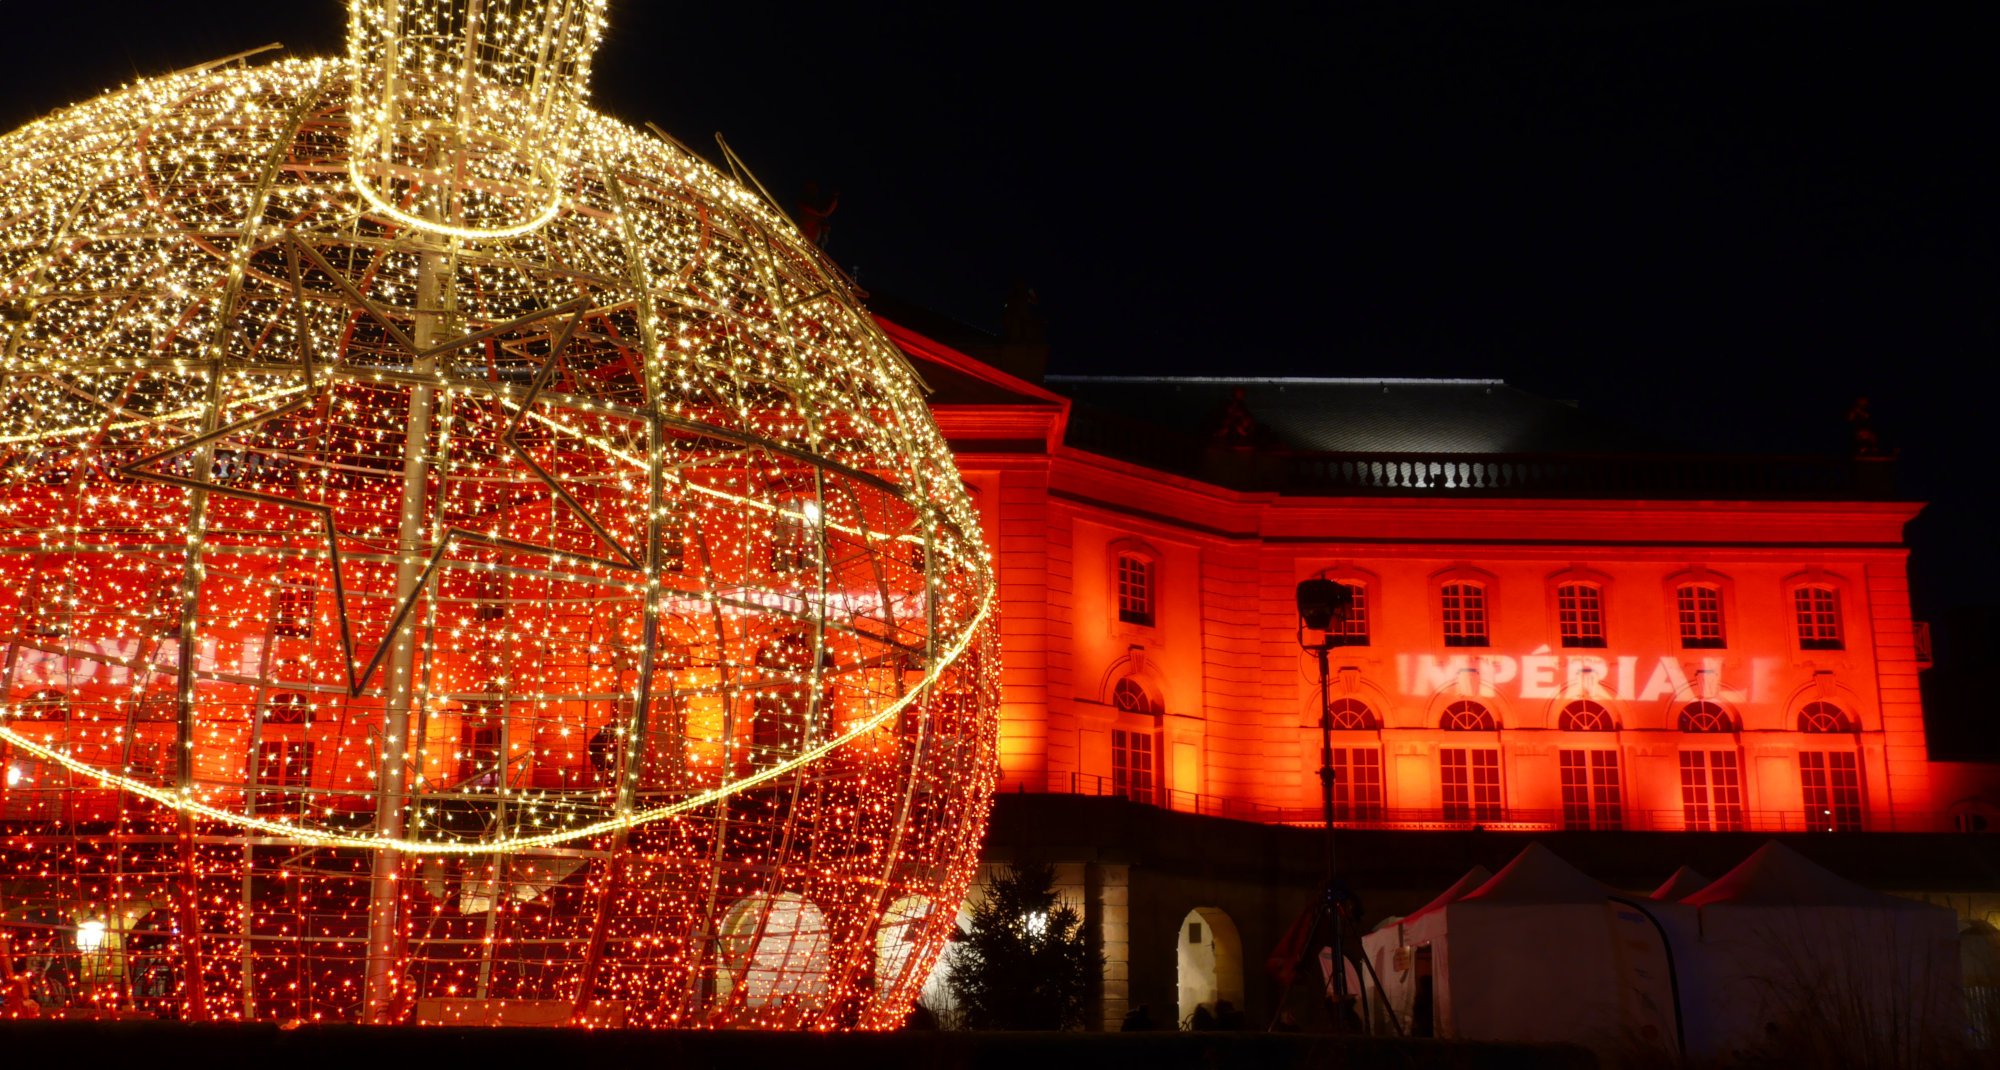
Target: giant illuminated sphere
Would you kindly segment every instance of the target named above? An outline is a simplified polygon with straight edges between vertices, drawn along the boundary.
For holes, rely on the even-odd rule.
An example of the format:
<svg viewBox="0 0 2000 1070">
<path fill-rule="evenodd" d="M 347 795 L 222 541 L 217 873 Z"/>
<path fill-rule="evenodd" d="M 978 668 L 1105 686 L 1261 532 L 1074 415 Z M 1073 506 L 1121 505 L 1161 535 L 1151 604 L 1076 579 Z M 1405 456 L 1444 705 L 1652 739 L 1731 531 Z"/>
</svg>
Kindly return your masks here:
<svg viewBox="0 0 2000 1070">
<path fill-rule="evenodd" d="M 911 370 L 831 266 L 753 183 L 585 108 L 583 87 L 605 0 L 356 0 L 346 60 L 224 65 L 141 82 L 0 138 L 0 763 L 0 937 L 40 1007 L 136 1011 L 175 1018 L 878 1028 L 900 1021 L 940 951 L 972 869 L 996 770 L 997 665 L 991 568 L 974 511 Z"/>
</svg>

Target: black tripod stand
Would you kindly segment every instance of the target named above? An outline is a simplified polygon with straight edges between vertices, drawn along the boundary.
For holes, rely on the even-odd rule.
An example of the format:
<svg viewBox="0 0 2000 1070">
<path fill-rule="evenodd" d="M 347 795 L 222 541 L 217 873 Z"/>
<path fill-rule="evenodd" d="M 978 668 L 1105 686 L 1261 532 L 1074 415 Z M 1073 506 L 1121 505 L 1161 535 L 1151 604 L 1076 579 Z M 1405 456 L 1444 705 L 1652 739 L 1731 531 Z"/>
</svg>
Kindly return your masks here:
<svg viewBox="0 0 2000 1070">
<path fill-rule="evenodd" d="M 1346 967 L 1350 933 L 1358 943 L 1358 920 L 1353 909 L 1355 898 L 1336 877 L 1334 794 L 1337 772 L 1333 764 L 1329 652 L 1335 645 L 1334 625 L 1344 625 L 1353 611 L 1353 588 L 1321 577 L 1299 582 L 1296 592 L 1299 620 L 1298 636 L 1300 648 L 1315 655 L 1318 673 L 1321 741 L 1320 771 L 1322 811 L 1325 833 L 1325 867 L 1323 884 L 1303 948 L 1318 948 L 1326 936 L 1333 951 L 1327 998 L 1332 1007 L 1334 1031 L 1365 1031 L 1368 1015 L 1365 990 L 1359 994 L 1360 1015 L 1350 1009 Z M 1287 981 L 1279 1001 L 1280 1015 L 1289 996 L 1293 981 Z M 1308 644 L 1305 639 L 1307 629 L 1323 633 L 1318 643 Z M 1372 979 L 1374 972 L 1365 955 L 1355 956 Z M 1400 1024 L 1390 1019 L 1400 1035 Z"/>
</svg>

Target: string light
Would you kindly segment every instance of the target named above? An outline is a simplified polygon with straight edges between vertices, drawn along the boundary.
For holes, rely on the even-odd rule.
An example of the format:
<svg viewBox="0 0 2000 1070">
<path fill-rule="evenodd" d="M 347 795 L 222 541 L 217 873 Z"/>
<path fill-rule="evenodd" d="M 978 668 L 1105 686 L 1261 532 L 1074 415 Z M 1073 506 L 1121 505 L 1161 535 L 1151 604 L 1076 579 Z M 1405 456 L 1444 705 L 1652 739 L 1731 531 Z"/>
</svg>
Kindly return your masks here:
<svg viewBox="0 0 2000 1070">
<path fill-rule="evenodd" d="M 951 931 L 997 775 L 998 646 L 991 561 L 972 505 L 910 370 L 835 269 L 753 190 L 676 145 L 589 111 L 584 92 L 604 0 L 353 0 L 347 57 L 195 71 L 131 85 L 0 138 L 0 638 L 7 642 L 0 736 L 0 917 L 46 1006 L 136 1010 L 196 1020 L 504 1021 L 562 1006 L 577 1025 L 878 1027 L 899 1022 Z"/>
</svg>

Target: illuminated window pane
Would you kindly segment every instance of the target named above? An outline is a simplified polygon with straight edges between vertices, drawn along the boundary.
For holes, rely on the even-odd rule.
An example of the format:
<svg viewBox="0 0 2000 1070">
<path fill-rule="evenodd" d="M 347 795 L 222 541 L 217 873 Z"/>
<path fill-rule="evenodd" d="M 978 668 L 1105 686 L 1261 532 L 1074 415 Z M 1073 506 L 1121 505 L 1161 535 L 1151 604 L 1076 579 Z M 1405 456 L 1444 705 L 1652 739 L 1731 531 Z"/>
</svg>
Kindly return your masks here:
<svg viewBox="0 0 2000 1070">
<path fill-rule="evenodd" d="M 1678 587 L 1676 596 L 1679 630 L 1682 647 L 1696 649 L 1720 648 L 1725 647 L 1720 593 L 1719 589 L 1711 586 L 1689 584 Z"/>
<path fill-rule="evenodd" d="M 1163 713 L 1163 706 L 1138 680 L 1128 676 L 1117 681 L 1113 689 L 1113 704 L 1117 709 L 1128 712 L 1152 715 Z"/>
<path fill-rule="evenodd" d="M 1558 726 L 1561 731 L 1615 731 L 1617 726 L 1610 712 L 1600 704 L 1587 700 L 1579 700 L 1566 705 L 1559 716 Z"/>
<path fill-rule="evenodd" d="M 1479 703 L 1467 700 L 1453 703 L 1447 707 L 1442 716 L 1440 727 L 1446 730 L 1459 731 L 1497 731 L 1497 721 L 1486 707 Z"/>
<path fill-rule="evenodd" d="M 1617 751 L 1608 749 L 1576 750 L 1566 749 L 1559 752 L 1565 824 L 1570 829 L 1612 830 L 1622 828 L 1622 801 Z"/>
<path fill-rule="evenodd" d="M 1794 590 L 1794 603 L 1800 644 L 1803 649 L 1840 650 L 1844 647 L 1839 626 L 1836 592 L 1832 588 L 1818 587 L 1801 587 Z"/>
<path fill-rule="evenodd" d="M 1366 585 L 1357 583 L 1345 583 L 1352 595 L 1352 602 L 1347 616 L 1344 620 L 1336 618 L 1326 633 L 1329 643 L 1334 646 L 1369 646 L 1369 627 Z"/>
<path fill-rule="evenodd" d="M 259 786 L 295 790 L 257 792 L 254 811 L 265 814 L 302 813 L 308 799 L 303 789 L 310 785 L 314 746 L 310 741 L 284 740 L 266 740 L 259 744 L 257 755 L 258 764 L 256 782 Z"/>
<path fill-rule="evenodd" d="M 1852 752 L 1801 751 L 1799 756 L 1802 791 L 1807 827 L 1817 831 L 1861 831 L 1863 827 L 1859 775 L 1856 755 Z"/>
<path fill-rule="evenodd" d="M 1443 817 L 1447 820 L 1497 821 L 1504 817 L 1499 774 L 1499 751 L 1495 749 L 1440 748 Z"/>
<path fill-rule="evenodd" d="M 1113 783 L 1114 793 L 1135 801 L 1152 803 L 1156 801 L 1154 773 L 1154 756 L 1155 734 L 1150 732 L 1120 730 L 1114 729 L 1112 733 Z"/>
<path fill-rule="evenodd" d="M 1488 645 L 1488 637 L 1484 587 L 1479 585 L 1454 583 L 1444 585 L 1441 590 L 1441 608 L 1444 626 L 1445 645 L 1449 647 L 1484 647 Z"/>
<path fill-rule="evenodd" d="M 1606 645 L 1600 587 L 1588 584 L 1567 584 L 1559 587 L 1557 594 L 1560 638 L 1563 647 L 1601 648 Z"/>
<path fill-rule="evenodd" d="M 1335 700 L 1329 704 L 1330 727 L 1334 730 L 1368 730 L 1379 729 L 1380 723 L 1365 704 L 1355 699 L 1344 698 Z"/>
<path fill-rule="evenodd" d="M 302 583 L 289 583 L 279 587 L 274 596 L 273 631 L 279 637 L 299 639 L 309 638 L 313 635 L 315 594 L 313 588 Z"/>
<path fill-rule="evenodd" d="M 1684 732 L 1733 732 L 1737 730 L 1735 722 L 1729 713 L 1719 705 L 1709 702 L 1693 702 L 1684 707 L 1679 716 L 1679 729 Z"/>
<path fill-rule="evenodd" d="M 1152 561 L 1142 556 L 1122 553 L 1117 559 L 1117 596 L 1120 621 L 1150 627 L 1154 622 L 1152 582 Z"/>
<path fill-rule="evenodd" d="M 1741 831 L 1743 826 L 1737 755 L 1732 751 L 1683 750 L 1679 753 L 1683 810 L 1687 829 L 1693 831 Z"/>
<path fill-rule="evenodd" d="M 1335 821 L 1377 821 L 1383 818 L 1383 787 L 1380 749 L 1376 747 L 1333 748 L 1332 757 Z"/>
<path fill-rule="evenodd" d="M 1821 733 L 1839 733 L 1856 731 L 1856 727 L 1840 708 L 1830 703 L 1814 702 L 1803 707 L 1798 717 L 1798 730 L 1802 732 Z"/>
</svg>

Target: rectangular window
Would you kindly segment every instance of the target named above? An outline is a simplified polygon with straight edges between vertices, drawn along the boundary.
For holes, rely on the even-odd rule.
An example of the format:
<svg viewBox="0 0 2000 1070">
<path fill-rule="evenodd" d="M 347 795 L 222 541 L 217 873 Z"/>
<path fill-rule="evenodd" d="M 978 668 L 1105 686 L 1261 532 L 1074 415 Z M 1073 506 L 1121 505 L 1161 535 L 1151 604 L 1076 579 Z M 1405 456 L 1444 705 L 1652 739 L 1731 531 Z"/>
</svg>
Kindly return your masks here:
<svg viewBox="0 0 2000 1070">
<path fill-rule="evenodd" d="M 1114 793 L 1137 802 L 1156 803 L 1154 771 L 1155 733 L 1113 729 L 1112 736 L 1113 783 Z"/>
<path fill-rule="evenodd" d="M 1503 817 L 1504 811 L 1501 800 L 1499 753 L 1498 749 L 1442 748 L 1440 752 L 1444 820 L 1498 821 Z"/>
<path fill-rule="evenodd" d="M 1372 747 L 1333 748 L 1334 794 L 1334 812 L 1336 821 L 1380 821 L 1383 817 L 1383 788 L 1380 749 Z"/>
<path fill-rule="evenodd" d="M 498 790 L 501 782 L 502 752 L 502 727 L 497 719 L 468 717 L 461 724 L 457 774 L 458 791 Z"/>
<path fill-rule="evenodd" d="M 1720 592 L 1718 588 L 1699 585 L 1683 585 L 1677 589 L 1677 607 L 1680 637 L 1682 648 L 1699 649 L 1717 649 L 1725 647 Z"/>
<path fill-rule="evenodd" d="M 267 740 L 259 742 L 256 784 L 262 786 L 302 789 L 309 786 L 314 746 L 310 741 Z M 299 791 L 284 792 L 260 792 L 255 810 L 261 813 L 301 813 L 305 807 L 305 795 Z"/>
<path fill-rule="evenodd" d="M 1444 627 L 1444 640 L 1447 647 L 1488 647 L 1487 623 L 1484 588 L 1477 584 L 1445 584 L 1441 589 L 1441 605 Z"/>
<path fill-rule="evenodd" d="M 1560 763 L 1565 826 L 1572 829 L 1616 830 L 1622 828 L 1622 801 L 1617 750 L 1610 749 L 1565 749 L 1560 751 Z"/>
<path fill-rule="evenodd" d="M 1802 587 L 1795 590 L 1795 606 L 1800 644 L 1802 649 L 1843 650 L 1838 618 L 1836 593 L 1833 589 L 1820 587 Z"/>
<path fill-rule="evenodd" d="M 314 622 L 315 592 L 310 586 L 286 584 L 276 590 L 273 618 L 273 631 L 279 637 L 299 639 L 312 638 Z"/>
<path fill-rule="evenodd" d="M 1358 583 L 1345 584 L 1352 594 L 1351 607 L 1346 621 L 1336 620 L 1326 634 L 1330 644 L 1336 646 L 1369 646 L 1369 634 L 1365 585 Z"/>
<path fill-rule="evenodd" d="M 1146 557 L 1121 553 L 1118 558 L 1117 572 L 1119 621 L 1151 627 L 1154 621 L 1152 602 L 1152 563 Z"/>
<path fill-rule="evenodd" d="M 1741 792 L 1737 755 L 1734 751 L 1682 750 L 1679 755 L 1685 826 L 1689 831 L 1741 831 L 1743 827 Z"/>
<path fill-rule="evenodd" d="M 1800 756 L 1801 784 L 1808 828 L 1817 831 L 1861 831 L 1863 827 L 1860 785 L 1857 758 L 1854 752 L 1815 752 L 1801 751 Z"/>
<path fill-rule="evenodd" d="M 1559 587 L 1557 593 L 1561 645 L 1565 647 L 1602 648 L 1606 646 L 1602 609 L 1601 589 L 1591 584 L 1567 584 Z"/>
</svg>

